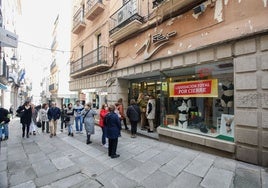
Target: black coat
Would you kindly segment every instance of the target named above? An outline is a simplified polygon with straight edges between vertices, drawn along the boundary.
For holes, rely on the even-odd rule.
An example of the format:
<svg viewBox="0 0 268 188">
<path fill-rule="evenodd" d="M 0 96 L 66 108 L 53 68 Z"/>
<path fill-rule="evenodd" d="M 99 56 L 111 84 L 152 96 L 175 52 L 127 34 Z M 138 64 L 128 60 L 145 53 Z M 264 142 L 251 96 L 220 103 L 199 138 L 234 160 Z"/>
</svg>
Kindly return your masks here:
<svg viewBox="0 0 268 188">
<path fill-rule="evenodd" d="M 117 114 L 113 112 L 111 112 L 107 114 L 104 118 L 104 124 L 106 128 L 107 134 L 107 138 L 110 139 L 115 139 L 119 137 L 121 128 L 121 122 Z"/>
<path fill-rule="evenodd" d="M 141 112 L 139 107 L 138 106 L 134 104 L 135 105 L 130 105 L 127 109 L 127 113 L 126 111 L 127 117 L 130 119 L 128 120 L 132 122 L 136 122 L 140 121 L 141 116 Z"/>
<path fill-rule="evenodd" d="M 32 119 L 32 110 L 31 106 L 29 109 L 26 109 L 24 105 L 22 106 L 20 106 L 16 112 L 19 114 L 20 114 L 20 122 L 23 124 L 27 124 L 29 125 L 31 123 Z"/>
<path fill-rule="evenodd" d="M 9 112 L 8 111 L 8 110 L 4 108 L 0 108 L 0 123 L 4 122 L 5 124 L 9 122 L 10 120 L 8 117 Z"/>
</svg>

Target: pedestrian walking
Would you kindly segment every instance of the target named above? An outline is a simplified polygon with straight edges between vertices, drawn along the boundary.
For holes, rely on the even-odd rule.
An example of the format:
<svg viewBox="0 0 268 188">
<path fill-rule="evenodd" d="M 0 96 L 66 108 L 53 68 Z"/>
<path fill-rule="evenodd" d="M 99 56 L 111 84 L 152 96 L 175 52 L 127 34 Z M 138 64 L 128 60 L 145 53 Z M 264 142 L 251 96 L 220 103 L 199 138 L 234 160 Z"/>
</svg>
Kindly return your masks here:
<svg viewBox="0 0 268 188">
<path fill-rule="evenodd" d="M 36 127 L 38 112 L 34 105 L 32 104 L 31 103 L 32 115 L 32 121 L 31 121 L 29 134 L 32 135 L 36 135 Z"/>
<path fill-rule="evenodd" d="M 130 101 L 130 105 L 127 109 L 127 113 L 126 111 L 127 116 L 129 119 L 131 126 L 131 136 L 132 138 L 136 138 L 137 130 L 137 125 L 140 120 L 141 114 L 139 106 L 137 106 L 135 99 L 131 99 Z"/>
<path fill-rule="evenodd" d="M 61 113 L 59 108 L 57 107 L 55 102 L 53 102 L 52 101 L 51 106 L 48 111 L 48 115 L 50 130 L 50 137 L 56 136 L 57 124 L 57 122 L 60 117 Z"/>
<path fill-rule="evenodd" d="M 104 124 L 104 118 L 107 114 L 109 112 L 108 110 L 108 106 L 107 104 L 103 104 L 100 111 L 99 120 L 99 126 L 101 127 L 102 131 L 102 146 L 107 147 L 108 147 L 108 144 L 106 142 L 106 128 Z"/>
<path fill-rule="evenodd" d="M 64 119 L 66 126 L 67 124 L 68 132 L 68 136 L 74 136 L 73 131 L 73 126 L 75 117 L 74 116 L 74 111 L 72 103 L 69 103 L 67 109 L 65 109 L 65 115 Z"/>
<path fill-rule="evenodd" d="M 18 115 L 19 113 L 20 118 L 20 122 L 22 125 L 22 136 L 24 139 L 25 135 L 25 128 L 26 130 L 26 137 L 29 138 L 29 134 L 30 126 L 32 119 L 32 111 L 31 106 L 29 101 L 26 101 L 23 105 L 18 108 L 16 112 L 17 112 Z"/>
<path fill-rule="evenodd" d="M 149 99 L 147 105 L 146 117 L 147 117 L 149 124 L 149 126 L 148 133 L 152 133 L 154 129 L 154 124 L 156 104 L 154 97 L 151 95 L 150 94 Z"/>
<path fill-rule="evenodd" d="M 104 121 L 105 126 L 107 131 L 107 137 L 109 142 L 108 151 L 108 156 L 110 156 L 112 158 L 116 158 L 120 157 L 120 155 L 116 153 L 117 149 L 118 142 L 118 138 L 120 134 L 121 128 L 121 124 L 120 120 L 118 116 L 114 111 L 115 111 L 115 107 L 114 105 L 110 105 L 109 108 L 109 113 L 105 116 Z"/>
<path fill-rule="evenodd" d="M 43 133 L 46 129 L 46 133 L 50 133 L 49 130 L 49 122 L 47 112 L 48 114 L 48 105 L 49 104 L 46 103 L 42 104 L 42 106 L 39 112 L 39 120 L 41 123 L 41 127 Z"/>
<path fill-rule="evenodd" d="M 83 132 L 82 133 L 83 129 L 83 125 L 81 113 L 84 109 L 84 107 L 81 103 L 80 105 L 80 101 L 78 100 L 77 100 L 75 105 L 74 106 L 74 113 L 75 119 L 76 133 L 78 133 L 82 134 Z M 80 126 L 78 125 L 79 123 L 80 125 Z"/>
<path fill-rule="evenodd" d="M 118 101 L 118 110 L 121 117 L 120 120 L 123 121 L 125 128 L 125 130 L 129 130 L 129 128 L 127 126 L 126 117 L 124 111 L 123 100 L 121 97 Z"/>
<path fill-rule="evenodd" d="M 91 135 L 95 134 L 95 121 L 94 116 L 98 114 L 97 113 L 93 108 L 92 110 L 92 105 L 91 103 L 87 103 L 85 106 L 85 107 L 81 114 L 82 114 L 83 120 L 83 124 L 84 122 L 85 126 L 87 138 L 86 144 L 90 144 L 92 143 L 90 139 Z"/>
<path fill-rule="evenodd" d="M 7 140 L 9 137 L 8 123 L 10 122 L 9 111 L 6 109 L 1 107 L 0 110 L 0 141 L 5 140 Z M 3 138 L 3 134 L 4 132 L 4 136 Z"/>
<path fill-rule="evenodd" d="M 65 103 L 64 105 L 63 103 L 61 110 L 61 130 L 59 131 L 63 132 L 63 124 L 65 129 L 67 127 L 65 119 L 66 115 L 67 108 Z"/>
</svg>

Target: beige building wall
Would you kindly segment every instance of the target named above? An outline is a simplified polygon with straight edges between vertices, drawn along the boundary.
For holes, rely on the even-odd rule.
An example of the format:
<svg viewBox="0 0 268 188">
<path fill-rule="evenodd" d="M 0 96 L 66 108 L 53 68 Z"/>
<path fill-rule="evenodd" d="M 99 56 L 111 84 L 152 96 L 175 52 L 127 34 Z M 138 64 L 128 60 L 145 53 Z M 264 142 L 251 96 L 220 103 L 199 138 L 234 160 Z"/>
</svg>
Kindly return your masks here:
<svg viewBox="0 0 268 188">
<path fill-rule="evenodd" d="M 116 53 L 116 62 L 110 70 L 72 79 L 69 87 L 76 92 L 88 88 L 106 88 L 108 93 L 108 102 L 112 103 L 121 97 L 126 99 L 130 80 L 134 78 L 145 78 L 154 75 L 159 75 L 159 71 L 228 60 L 234 62 L 235 100 L 235 143 L 228 142 L 197 135 L 187 134 L 182 132 L 159 127 L 158 132 L 161 140 L 198 149 L 211 151 L 251 163 L 268 166 L 268 107 L 267 103 L 268 95 L 267 73 L 268 69 L 268 24 L 267 20 L 268 12 L 267 3 L 261 0 L 225 1 L 227 0 L 204 1 L 205 10 L 202 14 L 194 15 L 192 10 L 174 17 L 161 20 L 155 25 L 120 42 L 112 40 L 109 35 L 109 17 L 122 5 L 120 1 L 103 1 L 106 10 L 93 22 L 86 21 L 86 29 L 78 35 L 72 35 L 72 48 L 75 52 L 71 60 L 79 59 L 79 46 L 83 43 L 86 52 L 94 49 L 94 38 L 97 32 L 104 32 L 103 42 L 109 49 L 109 63 L 115 62 L 113 57 Z M 150 41 L 152 36 L 158 33 L 165 35 L 173 31 L 177 32 L 175 36 L 170 37 L 168 44 L 164 45 L 157 50 L 157 45 L 151 43 L 146 53 L 140 49 Z M 162 13 L 155 10 L 149 9 L 155 19 L 161 17 Z M 146 16 L 149 6 L 143 5 L 140 12 Z M 145 56 L 155 51 L 155 53 L 145 60 Z M 141 26 L 150 24 L 153 19 Z M 112 84 L 107 85 L 107 81 Z M 127 106 L 127 100 L 124 105 Z"/>
</svg>

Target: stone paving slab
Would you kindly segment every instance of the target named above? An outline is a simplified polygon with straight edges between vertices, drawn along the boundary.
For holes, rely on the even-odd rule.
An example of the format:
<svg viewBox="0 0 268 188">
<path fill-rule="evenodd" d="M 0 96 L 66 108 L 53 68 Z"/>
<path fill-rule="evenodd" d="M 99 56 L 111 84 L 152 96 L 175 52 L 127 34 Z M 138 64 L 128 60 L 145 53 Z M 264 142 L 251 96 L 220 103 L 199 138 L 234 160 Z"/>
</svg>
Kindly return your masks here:
<svg viewBox="0 0 268 188">
<path fill-rule="evenodd" d="M 215 168 L 216 167 L 212 167 L 208 172 L 201 183 L 201 187 L 202 186 L 206 188 L 228 188 L 232 187 L 234 174 L 233 172 L 227 170 Z"/>
<path fill-rule="evenodd" d="M 190 174 L 186 172 L 183 172 L 179 174 L 180 175 L 176 177 L 175 180 L 174 180 L 170 183 L 171 184 L 166 187 L 168 188 L 195 188 L 199 187 L 199 185 L 202 180 L 202 178 L 198 176 L 191 174 Z"/>
<path fill-rule="evenodd" d="M 21 139 L 21 129 L 13 129 L 19 126 L 18 121 L 12 120 L 13 125 L 10 126 L 10 139 L 2 143 L 0 158 L 0 188 L 3 183 L 5 187 L 42 187 L 46 188 L 57 187 L 65 187 L 78 188 L 82 187 L 131 188 L 148 188 L 181 187 L 185 188 L 192 187 L 198 188 L 217 187 L 217 186 L 235 188 L 240 187 L 244 188 L 251 187 L 267 187 L 268 178 L 267 169 L 258 166 L 216 156 L 201 152 L 146 138 L 139 136 L 135 139 L 131 138 L 128 131 L 122 131 L 122 135 L 119 139 L 117 152 L 122 156 L 112 160 L 107 154 L 107 148 L 101 147 L 101 136 L 102 132 L 100 128 L 96 126 L 95 133 L 92 137 L 92 144 L 88 145 L 85 144 L 86 134 L 77 134 L 73 137 L 68 137 L 66 131 L 62 133 L 58 130 L 56 137 L 49 138 L 49 134 L 41 133 L 28 139 Z"/>
<path fill-rule="evenodd" d="M 183 169 L 187 172 L 201 177 L 204 177 L 205 175 L 208 171 L 212 164 L 213 164 L 214 160 L 205 156 L 200 155 L 194 159 L 189 165 L 189 166 L 186 167 L 186 169 Z"/>
</svg>

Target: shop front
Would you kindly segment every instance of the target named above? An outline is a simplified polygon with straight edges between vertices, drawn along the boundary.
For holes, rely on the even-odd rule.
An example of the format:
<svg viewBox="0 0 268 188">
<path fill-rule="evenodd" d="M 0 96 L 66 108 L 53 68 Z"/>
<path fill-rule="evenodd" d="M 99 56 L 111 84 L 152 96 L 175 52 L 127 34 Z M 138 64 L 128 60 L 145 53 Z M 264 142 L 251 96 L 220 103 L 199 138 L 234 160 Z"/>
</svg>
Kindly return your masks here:
<svg viewBox="0 0 268 188">
<path fill-rule="evenodd" d="M 234 142 L 234 79 L 233 64 L 231 60 L 229 61 L 212 63 L 190 67 L 165 71 L 162 81 L 162 98 L 165 109 L 162 114 L 163 120 L 161 127 L 174 130 L 198 135 L 226 141 Z"/>
</svg>

